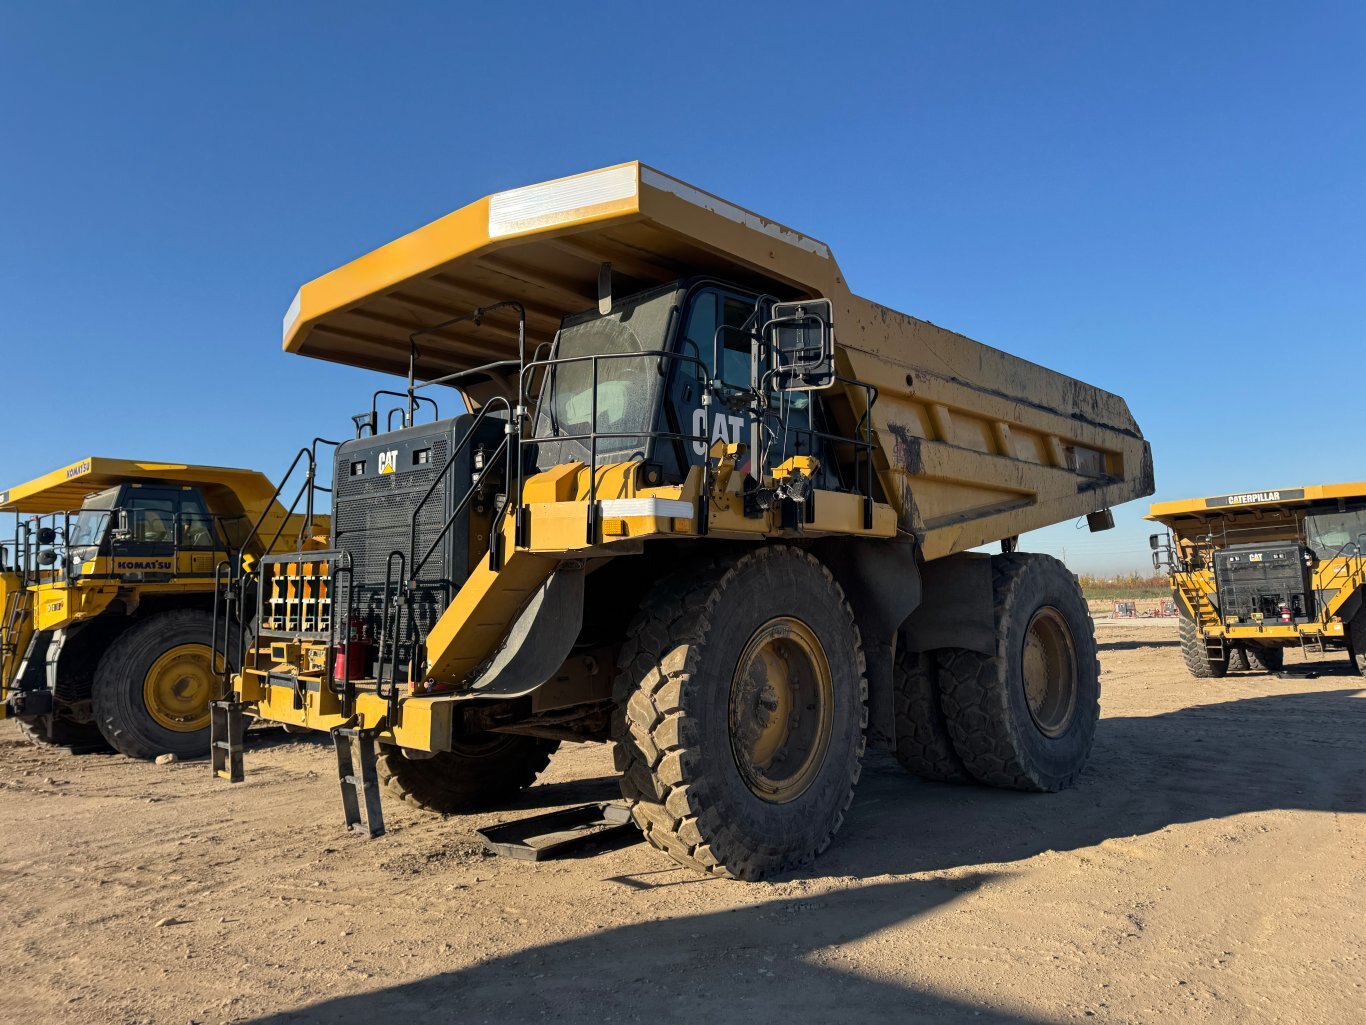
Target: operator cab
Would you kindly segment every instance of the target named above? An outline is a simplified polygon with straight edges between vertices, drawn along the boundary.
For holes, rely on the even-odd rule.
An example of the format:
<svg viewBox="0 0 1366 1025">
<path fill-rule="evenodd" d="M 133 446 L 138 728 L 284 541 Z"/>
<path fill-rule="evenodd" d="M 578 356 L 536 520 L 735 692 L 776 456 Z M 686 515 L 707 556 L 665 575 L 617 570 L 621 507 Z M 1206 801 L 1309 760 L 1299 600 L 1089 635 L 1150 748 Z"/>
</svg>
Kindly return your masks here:
<svg viewBox="0 0 1366 1025">
<path fill-rule="evenodd" d="M 126 483 L 89 495 L 66 529 L 66 556 L 64 562 L 70 579 L 79 578 L 90 561 L 106 556 L 115 560 L 112 570 L 120 578 L 146 580 L 169 578 L 174 570 L 171 560 L 181 551 L 213 553 L 224 550 L 223 531 L 208 509 L 200 489 L 186 486 Z"/>
<path fill-rule="evenodd" d="M 543 371 L 534 425 L 535 449 L 528 469 L 544 470 L 573 460 L 596 465 L 640 459 L 653 483 L 680 483 L 692 466 L 702 465 L 715 442 L 744 444 L 748 453 L 739 468 L 755 475 L 753 454 L 758 453 L 760 467 L 769 471 L 795 455 L 814 455 L 821 461 L 815 487 L 846 492 L 858 486 L 834 449 L 838 432 L 818 391 L 836 382 L 830 367 L 814 387 L 793 386 L 791 350 L 766 342 L 764 329 L 781 313 L 777 299 L 708 278 L 676 282 L 612 302 L 607 314 L 595 309 L 565 318 L 545 358 L 529 363 L 528 371 Z"/>
</svg>

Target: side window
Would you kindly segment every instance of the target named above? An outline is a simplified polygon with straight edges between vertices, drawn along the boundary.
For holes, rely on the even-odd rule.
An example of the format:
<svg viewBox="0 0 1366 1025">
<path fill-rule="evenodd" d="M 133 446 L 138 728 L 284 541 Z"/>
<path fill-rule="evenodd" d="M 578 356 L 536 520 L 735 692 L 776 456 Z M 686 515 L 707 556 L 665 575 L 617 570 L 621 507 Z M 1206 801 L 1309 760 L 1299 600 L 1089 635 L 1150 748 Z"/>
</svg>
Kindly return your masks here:
<svg viewBox="0 0 1366 1025">
<path fill-rule="evenodd" d="M 172 542 L 175 538 L 174 534 L 178 500 L 173 492 L 137 489 L 129 493 L 126 504 L 132 540 L 138 542 Z"/>
<path fill-rule="evenodd" d="M 751 384 L 751 344 L 748 334 L 737 330 L 722 330 L 719 375 L 714 365 L 718 325 L 738 329 L 746 324 L 755 308 L 753 300 L 714 288 L 704 288 L 693 291 L 687 313 L 680 352 L 700 359 L 707 369 L 709 379 L 719 377 L 727 391 L 748 389 Z M 682 430 L 691 435 L 708 438 L 708 442 L 693 441 L 690 446 L 693 458 L 704 457 L 711 443 L 718 440 L 750 442 L 750 418 L 714 400 L 710 408 L 710 417 L 701 404 L 701 396 L 690 371 L 675 374 L 674 401 Z"/>
<path fill-rule="evenodd" d="M 216 536 L 213 519 L 206 506 L 200 493 L 196 490 L 181 492 L 180 511 L 180 535 L 178 542 L 181 547 L 199 549 L 212 549 L 216 547 Z"/>
</svg>

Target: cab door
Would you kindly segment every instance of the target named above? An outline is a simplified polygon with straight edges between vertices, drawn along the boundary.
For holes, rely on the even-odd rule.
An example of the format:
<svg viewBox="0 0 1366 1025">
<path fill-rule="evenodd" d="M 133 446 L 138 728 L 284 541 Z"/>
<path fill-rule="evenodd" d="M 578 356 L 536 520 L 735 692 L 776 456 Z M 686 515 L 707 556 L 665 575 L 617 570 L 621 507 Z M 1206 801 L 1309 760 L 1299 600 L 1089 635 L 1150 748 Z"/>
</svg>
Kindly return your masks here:
<svg viewBox="0 0 1366 1025">
<path fill-rule="evenodd" d="M 115 576 L 133 582 L 169 581 L 175 573 L 176 530 L 180 501 L 180 491 L 170 488 L 129 486 L 121 503 L 116 527 L 111 536 L 112 569 Z"/>
</svg>

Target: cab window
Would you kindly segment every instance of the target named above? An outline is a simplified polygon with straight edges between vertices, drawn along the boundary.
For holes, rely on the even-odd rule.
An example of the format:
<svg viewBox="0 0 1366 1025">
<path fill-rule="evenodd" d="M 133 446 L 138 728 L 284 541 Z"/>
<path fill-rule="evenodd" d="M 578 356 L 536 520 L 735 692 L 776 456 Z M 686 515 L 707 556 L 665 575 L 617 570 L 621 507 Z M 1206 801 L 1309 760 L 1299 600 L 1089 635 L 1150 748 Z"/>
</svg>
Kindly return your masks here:
<svg viewBox="0 0 1366 1025">
<path fill-rule="evenodd" d="M 175 522 L 178 502 L 174 493 L 157 490 L 138 489 L 130 493 L 125 504 L 131 540 L 136 542 L 169 543 L 174 541 Z"/>
<path fill-rule="evenodd" d="M 199 491 L 190 491 L 181 492 L 179 528 L 179 545 L 184 548 L 199 549 L 212 549 L 216 547 L 216 534 L 213 520 Z"/>
</svg>

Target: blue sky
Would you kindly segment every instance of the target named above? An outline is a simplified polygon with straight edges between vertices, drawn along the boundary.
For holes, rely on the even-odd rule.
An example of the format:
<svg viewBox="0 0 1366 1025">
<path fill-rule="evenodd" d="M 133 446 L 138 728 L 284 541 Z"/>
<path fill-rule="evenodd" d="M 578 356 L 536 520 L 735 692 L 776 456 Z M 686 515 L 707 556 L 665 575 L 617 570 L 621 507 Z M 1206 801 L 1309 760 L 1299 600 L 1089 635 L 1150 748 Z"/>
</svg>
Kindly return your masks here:
<svg viewBox="0 0 1366 1025">
<path fill-rule="evenodd" d="M 0 21 L 0 363 L 8 424 L 0 487 L 90 454 L 252 465 L 276 474 L 308 437 L 342 434 L 379 381 L 374 375 L 282 354 L 279 322 L 298 284 L 476 197 L 508 187 L 636 158 L 829 242 L 856 292 L 1125 395 L 1154 448 L 1160 498 L 1366 477 L 1359 419 L 1366 354 L 1366 8 L 1359 4 L 957 3 L 866 5 L 507 5 L 169 3 L 8 5 Z M 1119 530 L 1095 536 L 1066 523 L 1026 539 L 1026 547 L 1061 552 L 1078 571 L 1119 572 L 1147 565 L 1144 502 L 1117 510 Z"/>
</svg>

